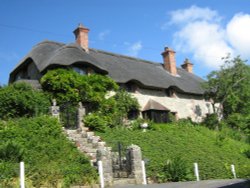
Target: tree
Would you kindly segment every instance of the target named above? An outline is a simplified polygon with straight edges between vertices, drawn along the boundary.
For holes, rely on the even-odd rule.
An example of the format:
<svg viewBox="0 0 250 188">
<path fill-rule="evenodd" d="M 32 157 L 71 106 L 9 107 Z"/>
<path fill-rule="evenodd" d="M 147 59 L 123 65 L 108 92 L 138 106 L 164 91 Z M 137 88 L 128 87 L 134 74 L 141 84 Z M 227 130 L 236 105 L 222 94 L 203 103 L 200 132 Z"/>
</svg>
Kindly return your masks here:
<svg viewBox="0 0 250 188">
<path fill-rule="evenodd" d="M 219 103 L 222 108 L 223 106 L 223 116 L 226 118 L 231 114 L 235 113 L 248 114 L 250 113 L 250 73 L 250 66 L 245 63 L 247 61 L 243 61 L 239 56 L 232 59 L 229 57 L 224 58 L 225 61 L 223 66 L 221 66 L 220 70 L 211 72 L 207 77 L 207 81 L 204 86 L 207 92 L 206 93 L 207 97 L 213 99 L 214 103 Z"/>
<path fill-rule="evenodd" d="M 206 93 L 207 97 L 213 100 L 214 102 L 219 104 L 219 110 L 223 109 L 222 112 L 224 119 L 224 124 L 233 129 L 244 133 L 246 137 L 250 140 L 250 123 L 249 119 L 250 109 L 250 66 L 238 56 L 238 57 L 231 59 L 228 57 L 224 58 L 225 62 L 219 71 L 213 71 L 207 76 L 208 80 L 204 85 L 207 91 Z M 212 123 L 209 118 L 213 116 L 208 116 L 204 123 L 208 122 Z M 212 127 L 214 127 L 218 129 L 219 123 Z M 211 126 L 207 123 L 206 126 Z"/>
<path fill-rule="evenodd" d="M 50 103 L 48 96 L 42 92 L 38 90 L 32 88 L 32 86 L 26 83 L 14 83 L 14 84 L 0 88 L 0 118 L 3 119 L 16 118 L 24 116 L 31 117 L 37 115 L 41 113 L 47 113 L 49 109 Z"/>
</svg>

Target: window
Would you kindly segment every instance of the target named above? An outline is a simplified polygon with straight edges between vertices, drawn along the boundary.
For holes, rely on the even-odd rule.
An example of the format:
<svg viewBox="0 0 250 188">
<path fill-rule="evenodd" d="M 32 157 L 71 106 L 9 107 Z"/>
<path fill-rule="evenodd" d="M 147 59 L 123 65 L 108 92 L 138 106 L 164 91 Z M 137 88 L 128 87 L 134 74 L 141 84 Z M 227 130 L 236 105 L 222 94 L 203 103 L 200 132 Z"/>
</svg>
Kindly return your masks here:
<svg viewBox="0 0 250 188">
<path fill-rule="evenodd" d="M 20 71 L 19 73 L 17 73 L 15 77 L 15 81 L 22 79 L 22 76 Z"/>
<path fill-rule="evenodd" d="M 144 111 L 142 112 L 143 116 L 144 119 L 148 119 L 154 121 L 156 123 L 165 123 L 170 121 L 169 118 L 169 111 L 159 110 L 146 110 L 148 111 Z"/>
<path fill-rule="evenodd" d="M 138 110 L 130 110 L 127 115 L 129 120 L 133 120 L 138 118 L 138 114 L 139 114 Z"/>
<path fill-rule="evenodd" d="M 168 88 L 166 91 L 166 95 L 169 97 L 174 97 L 175 92 L 173 88 Z"/>
<path fill-rule="evenodd" d="M 132 93 L 136 92 L 137 88 L 136 84 L 131 83 L 127 83 L 126 85 L 126 89 L 127 91 Z"/>
<path fill-rule="evenodd" d="M 73 70 L 82 75 L 86 75 L 87 73 L 86 74 L 86 69 L 85 68 L 81 68 L 79 67 L 73 66 Z"/>
</svg>

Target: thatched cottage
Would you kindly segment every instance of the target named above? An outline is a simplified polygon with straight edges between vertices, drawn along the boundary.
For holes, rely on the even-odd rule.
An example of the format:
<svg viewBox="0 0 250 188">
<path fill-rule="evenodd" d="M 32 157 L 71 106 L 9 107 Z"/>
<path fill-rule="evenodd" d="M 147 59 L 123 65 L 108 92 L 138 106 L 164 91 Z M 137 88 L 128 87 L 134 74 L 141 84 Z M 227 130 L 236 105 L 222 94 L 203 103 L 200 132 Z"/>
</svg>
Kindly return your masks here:
<svg viewBox="0 0 250 188">
<path fill-rule="evenodd" d="M 162 53 L 163 63 L 158 63 L 145 60 L 108 52 L 91 48 L 89 48 L 88 41 L 88 35 L 89 29 L 81 25 L 74 30 L 75 38 L 75 43 L 66 44 L 52 41 L 44 41 L 38 44 L 23 58 L 10 74 L 9 83 L 15 82 L 19 80 L 29 82 L 39 88 L 39 80 L 48 70 L 60 67 L 70 67 L 81 74 L 91 74 L 95 73 L 99 74 L 108 75 L 135 97 L 137 98 L 141 107 L 141 116 L 159 122 L 163 122 L 167 121 L 169 112 L 173 114 L 178 118 L 190 118 L 194 121 L 200 121 L 208 114 L 214 112 L 210 102 L 205 100 L 203 95 L 204 91 L 201 85 L 204 80 L 197 76 L 192 72 L 193 64 L 186 59 L 180 69 L 176 66 L 175 51 L 166 47 Z"/>
</svg>

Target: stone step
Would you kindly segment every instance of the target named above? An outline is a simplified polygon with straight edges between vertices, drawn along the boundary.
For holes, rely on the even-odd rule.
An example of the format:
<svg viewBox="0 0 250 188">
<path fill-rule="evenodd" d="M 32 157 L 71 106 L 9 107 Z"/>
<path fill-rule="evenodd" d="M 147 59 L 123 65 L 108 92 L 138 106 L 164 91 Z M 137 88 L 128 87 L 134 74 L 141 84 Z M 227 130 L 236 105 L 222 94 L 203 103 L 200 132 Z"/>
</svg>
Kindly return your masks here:
<svg viewBox="0 0 250 188">
<path fill-rule="evenodd" d="M 135 179 L 129 178 L 114 178 L 113 181 L 114 179 L 113 184 L 113 186 L 118 185 L 131 185 L 136 184 L 136 183 Z"/>
<path fill-rule="evenodd" d="M 118 172 L 113 172 L 113 177 L 116 178 L 128 178 L 128 173 L 125 171 L 116 171 Z"/>
<path fill-rule="evenodd" d="M 100 141 L 97 143 L 98 147 L 105 147 L 106 143 L 107 142 Z"/>
<path fill-rule="evenodd" d="M 76 129 L 66 129 L 64 130 L 68 133 L 77 133 L 78 130 Z"/>
<path fill-rule="evenodd" d="M 95 136 L 94 132 L 90 131 L 89 130 L 87 127 L 82 127 L 82 129 L 76 130 L 70 130 L 65 129 L 68 139 L 75 143 L 75 144 L 80 151 L 84 153 L 94 162 L 96 162 L 96 158 L 97 148 L 104 148 L 105 146 L 105 142 L 98 142 L 100 141 L 100 137 L 99 136 Z"/>
<path fill-rule="evenodd" d="M 98 136 L 92 136 L 88 138 L 88 142 L 91 143 L 98 143 L 100 141 L 100 137 Z"/>
<path fill-rule="evenodd" d="M 88 138 L 94 136 L 94 132 L 86 132 Z"/>
<path fill-rule="evenodd" d="M 75 138 L 83 138 L 82 134 L 78 133 L 71 133 L 67 135 L 70 137 Z"/>
<path fill-rule="evenodd" d="M 79 142 L 80 147 L 84 149 L 85 148 L 86 148 L 97 149 L 93 147 L 92 144 L 88 143 L 81 143 Z"/>
<path fill-rule="evenodd" d="M 77 139 L 77 140 L 79 143 L 88 144 L 88 142 L 87 138 L 81 138 L 83 137 Z"/>
<path fill-rule="evenodd" d="M 88 127 L 82 127 L 82 129 L 81 127 L 82 131 L 86 132 L 90 130 L 89 129 Z"/>
<path fill-rule="evenodd" d="M 88 148 L 80 147 L 80 149 L 81 149 L 87 153 L 96 153 L 97 150 L 92 148 Z"/>
</svg>

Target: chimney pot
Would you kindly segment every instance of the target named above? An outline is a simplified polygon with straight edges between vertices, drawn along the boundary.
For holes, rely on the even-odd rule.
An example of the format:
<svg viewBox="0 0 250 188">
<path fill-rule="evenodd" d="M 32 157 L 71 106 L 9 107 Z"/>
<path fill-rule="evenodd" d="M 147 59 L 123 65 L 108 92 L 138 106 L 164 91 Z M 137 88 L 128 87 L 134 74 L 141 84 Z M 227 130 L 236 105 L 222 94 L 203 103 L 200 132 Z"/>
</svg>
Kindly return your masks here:
<svg viewBox="0 0 250 188">
<path fill-rule="evenodd" d="M 75 35 L 75 39 L 77 44 L 78 44 L 87 52 L 89 52 L 88 43 L 88 35 L 89 29 L 85 27 L 80 23 L 79 25 L 73 32 Z"/>
<path fill-rule="evenodd" d="M 184 62 L 184 63 L 180 66 L 188 72 L 191 73 L 193 73 L 193 65 L 189 60 L 187 57 Z"/>
</svg>

